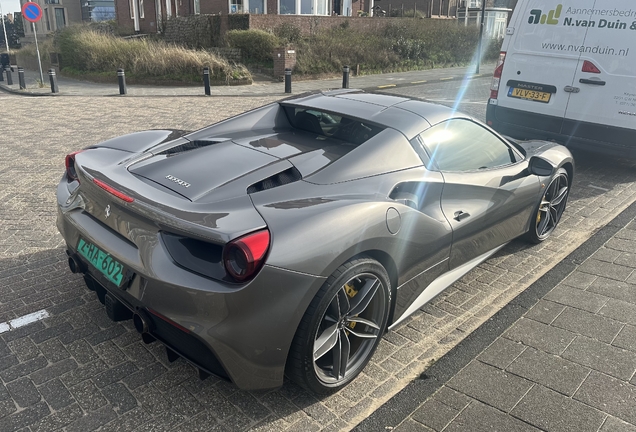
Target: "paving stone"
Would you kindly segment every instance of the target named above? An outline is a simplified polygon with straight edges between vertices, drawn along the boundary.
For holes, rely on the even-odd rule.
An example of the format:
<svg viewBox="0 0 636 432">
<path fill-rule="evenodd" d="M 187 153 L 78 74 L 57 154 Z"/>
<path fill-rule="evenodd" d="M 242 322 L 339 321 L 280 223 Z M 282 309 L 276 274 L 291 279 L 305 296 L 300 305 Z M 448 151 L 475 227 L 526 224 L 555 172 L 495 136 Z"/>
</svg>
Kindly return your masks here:
<svg viewBox="0 0 636 432">
<path fill-rule="evenodd" d="M 104 372 L 108 369 L 107 365 L 101 360 L 97 360 L 78 368 L 71 372 L 65 375 L 61 378 L 62 382 L 68 387 L 74 386 L 76 384 L 87 379 Z"/>
<path fill-rule="evenodd" d="M 621 254 L 621 252 L 616 250 L 606 248 L 602 248 L 595 252 L 592 256 L 593 259 L 606 262 L 613 263 Z"/>
<path fill-rule="evenodd" d="M 605 278 L 597 278 L 590 286 L 587 290 L 602 295 L 634 304 L 636 304 L 636 285 Z"/>
<path fill-rule="evenodd" d="M 5 417 L 17 411 L 18 409 L 15 402 L 11 399 L 7 399 L 0 401 L 0 419 Z"/>
<path fill-rule="evenodd" d="M 31 380 L 25 377 L 21 378 L 7 384 L 6 387 L 13 399 L 21 408 L 25 408 L 34 404 L 41 400 L 41 396 Z"/>
<path fill-rule="evenodd" d="M 217 424 L 217 420 L 210 412 L 204 411 L 180 425 L 173 430 L 176 432 L 182 431 L 183 432 L 204 432 L 209 431 L 211 426 Z M 275 431 L 279 431 L 283 429 L 281 426 L 286 423 L 280 419 L 281 425 L 277 425 L 277 428 L 271 429 L 269 430 Z M 255 432 L 261 429 L 256 428 L 251 429 Z M 262 429 L 263 431 L 268 429 Z"/>
<path fill-rule="evenodd" d="M 585 310 L 594 313 L 598 312 L 605 304 L 608 300 L 608 297 L 575 288 L 563 284 L 557 286 L 548 293 L 543 299 L 558 303 L 575 308 Z"/>
<path fill-rule="evenodd" d="M 526 318 L 546 324 L 550 324 L 566 307 L 561 304 L 550 301 L 541 300 L 536 304 L 524 315 Z M 580 289 L 576 291 L 582 292 Z M 567 287 L 570 289 L 575 289 Z"/>
<path fill-rule="evenodd" d="M 71 343 L 66 346 L 67 350 L 76 361 L 77 363 L 81 364 L 85 364 L 98 359 L 99 356 L 88 343 L 84 340 L 78 340 Z"/>
<path fill-rule="evenodd" d="M 506 370 L 534 382 L 566 395 L 571 396 L 590 373 L 590 369 L 584 367 L 556 356 L 532 349 L 528 349 L 515 360 Z"/>
<path fill-rule="evenodd" d="M 508 339 L 498 338 L 483 352 L 477 357 L 478 360 L 501 369 L 504 369 L 527 348 L 520 343 L 515 342 Z"/>
<path fill-rule="evenodd" d="M 77 404 L 73 404 L 56 411 L 38 421 L 30 426 L 31 432 L 48 432 L 58 430 L 71 423 L 83 415 L 81 408 Z"/>
<path fill-rule="evenodd" d="M 45 402 L 41 402 L 9 415 L 0 419 L 0 431 L 16 431 L 20 429 L 31 425 L 37 422 L 49 414 L 50 410 Z"/>
<path fill-rule="evenodd" d="M 152 415 L 155 416 L 170 410 L 171 406 L 170 399 L 152 385 L 146 385 L 133 390 L 132 393 L 142 407 Z M 227 404 L 230 404 L 223 397 L 219 402 L 223 401 Z"/>
<path fill-rule="evenodd" d="M 578 269 L 578 271 L 620 281 L 624 281 L 629 277 L 633 270 L 632 268 L 622 266 L 593 259 L 587 259 Z M 630 251 L 633 251 L 633 247 Z"/>
<path fill-rule="evenodd" d="M 68 358 L 51 365 L 32 373 L 30 376 L 34 383 L 38 385 L 50 380 L 61 376 L 77 368 L 78 366 L 74 359 Z"/>
<path fill-rule="evenodd" d="M 636 326 L 636 304 L 626 302 L 614 299 L 610 299 L 606 305 L 599 311 L 599 314 L 613 319 L 618 321 Z"/>
<path fill-rule="evenodd" d="M 40 356 L 25 362 L 19 363 L 0 372 L 0 377 L 7 383 L 16 379 L 20 377 L 28 375 L 40 369 L 44 368 L 48 364 L 47 360 L 42 356 Z"/>
<path fill-rule="evenodd" d="M 1 337 L 5 342 L 9 342 L 20 338 L 25 337 L 42 330 L 45 328 L 43 322 L 39 321 L 32 324 L 30 324 L 8 332 L 2 333 Z"/>
<path fill-rule="evenodd" d="M 84 338 L 95 333 L 99 331 L 99 329 L 94 323 L 86 322 L 80 327 L 72 330 L 60 335 L 58 338 L 63 344 L 67 345 Z"/>
<path fill-rule="evenodd" d="M 635 247 L 635 242 L 631 240 L 627 240 L 619 238 L 612 238 L 607 242 L 605 246 L 619 251 L 629 252 L 633 252 Z"/>
<path fill-rule="evenodd" d="M 151 421 L 151 415 L 140 407 L 138 407 L 121 415 L 111 421 L 100 428 L 100 432 L 129 432 L 134 430 L 145 423 Z"/>
<path fill-rule="evenodd" d="M 432 432 L 433 430 L 414 420 L 408 418 L 397 427 L 393 429 L 392 428 L 393 432 Z"/>
<path fill-rule="evenodd" d="M 632 424 L 636 424 L 636 410 L 633 409 L 636 405 L 636 386 L 629 384 L 617 379 L 594 371 L 585 381 L 579 390 L 575 393 L 574 398 L 588 405 L 608 413 L 620 419 Z"/>
<path fill-rule="evenodd" d="M 599 432 L 636 432 L 636 426 L 626 423 L 619 419 L 609 416 L 601 428 Z"/>
<path fill-rule="evenodd" d="M 635 352 L 636 352 L 636 327 L 632 326 L 625 326 L 616 338 L 612 343 L 612 345 Z"/>
<path fill-rule="evenodd" d="M 161 391 L 168 391 L 192 376 L 196 373 L 194 368 L 187 364 L 183 363 L 170 370 L 153 381 L 154 386 Z M 233 388 L 234 392 L 236 389 L 234 386 Z"/>
<path fill-rule="evenodd" d="M 506 432 L 510 431 L 521 432 L 539 432 L 539 429 L 512 417 L 496 409 L 476 401 L 474 401 L 451 422 L 443 432 L 492 432 L 496 431 Z"/>
<path fill-rule="evenodd" d="M 136 366 L 129 362 L 127 362 L 111 368 L 95 376 L 93 380 L 97 386 L 97 387 L 102 388 L 107 386 L 115 382 L 119 381 L 133 373 L 138 370 Z"/>
<path fill-rule="evenodd" d="M 44 355 L 51 363 L 55 363 L 70 357 L 70 353 L 66 349 L 62 343 L 57 339 L 51 339 L 38 345 L 40 349 Z"/>
<path fill-rule="evenodd" d="M 529 393 L 523 397 L 517 406 L 512 410 L 511 414 L 541 429 L 556 432 L 597 432 L 607 416 L 604 413 L 544 387 L 537 385 L 531 389 Z"/>
<path fill-rule="evenodd" d="M 582 365 L 624 380 L 629 380 L 636 370 L 636 353 L 628 351 L 584 337 L 580 336 L 565 350 L 561 357 Z"/>
<path fill-rule="evenodd" d="M 578 272 L 573 272 L 561 282 L 561 284 L 577 288 L 583 290 L 587 289 L 597 278 L 597 276 L 590 274 Z"/>
<path fill-rule="evenodd" d="M 462 410 L 472 401 L 469 397 L 450 388 L 446 386 L 442 386 L 434 395 L 433 398 L 438 401 L 458 411 Z"/>
<path fill-rule="evenodd" d="M 577 309 L 567 307 L 551 325 L 568 330 L 603 342 L 610 343 L 616 336 L 623 326 L 623 324 L 614 320 Z"/>
<path fill-rule="evenodd" d="M 205 407 L 191 394 L 187 390 L 181 386 L 180 386 L 170 391 L 170 397 L 172 405 L 172 410 L 187 417 L 192 417 L 202 411 Z"/>
<path fill-rule="evenodd" d="M 72 330 L 72 326 L 68 323 L 64 323 L 57 326 L 47 328 L 40 331 L 31 335 L 31 339 L 37 344 L 39 344 L 54 337 L 56 337 L 68 331 Z"/>
<path fill-rule="evenodd" d="M 127 412 L 137 407 L 138 404 L 135 398 L 122 383 L 115 383 L 101 390 L 102 394 L 119 415 Z"/>
<path fill-rule="evenodd" d="M 636 268 L 636 253 L 623 252 L 620 255 L 615 261 L 615 264 L 633 268 Z M 630 280 L 633 275 L 629 278 L 628 277 L 628 282 L 633 283 L 635 283 Z"/>
<path fill-rule="evenodd" d="M 74 400 L 70 393 L 59 379 L 54 379 L 39 387 L 38 390 L 53 410 L 59 410 L 73 403 Z"/>
<path fill-rule="evenodd" d="M 509 411 L 531 387 L 532 383 L 524 379 L 505 372 L 501 370 L 474 360 L 450 380 L 447 384 L 447 386 L 457 391 L 465 394 L 503 411 Z M 497 388 L 496 393 L 490 390 Z"/>
<path fill-rule="evenodd" d="M 106 405 L 100 409 L 90 412 L 79 418 L 65 428 L 67 432 L 89 432 L 98 429 L 101 425 L 105 424 L 114 419 L 117 415 L 111 406 Z"/>
<path fill-rule="evenodd" d="M 103 343 L 95 346 L 94 345 L 94 350 L 105 363 L 109 366 L 115 366 L 127 360 L 127 356 L 111 341 L 107 341 Z"/>
<path fill-rule="evenodd" d="M 166 369 L 160 363 L 156 362 L 151 364 L 146 367 L 123 378 L 122 382 L 126 384 L 130 389 L 134 389 L 151 381 L 166 372 Z"/>
<path fill-rule="evenodd" d="M 411 415 L 411 418 L 427 426 L 436 431 L 440 431 L 450 423 L 459 413 L 459 411 L 439 402 L 434 399 L 429 399 Z"/>
<path fill-rule="evenodd" d="M 112 339 L 126 332 L 125 328 L 119 325 L 116 325 L 109 328 L 94 333 L 87 337 L 86 336 L 86 340 L 90 345 L 94 346 L 104 342 Z"/>
<path fill-rule="evenodd" d="M 74 398 L 85 411 L 95 410 L 102 406 L 107 404 L 107 401 L 99 390 L 92 381 L 86 380 L 70 388 L 69 389 Z"/>
<path fill-rule="evenodd" d="M 40 350 L 31 339 L 27 338 L 22 338 L 15 340 L 11 341 L 7 344 L 11 351 L 17 356 L 20 361 L 24 361 L 32 359 L 36 357 L 41 354 Z"/>
<path fill-rule="evenodd" d="M 574 333 L 531 320 L 525 318 L 521 318 L 508 330 L 504 333 L 504 337 L 509 339 L 535 348 L 539 350 L 555 354 L 559 354 L 576 338 Z"/>
<path fill-rule="evenodd" d="M 154 356 L 150 353 L 142 343 L 136 342 L 138 343 L 131 344 L 121 348 L 121 351 L 131 360 L 138 365 L 143 364 L 152 364 L 155 360 Z"/>
</svg>

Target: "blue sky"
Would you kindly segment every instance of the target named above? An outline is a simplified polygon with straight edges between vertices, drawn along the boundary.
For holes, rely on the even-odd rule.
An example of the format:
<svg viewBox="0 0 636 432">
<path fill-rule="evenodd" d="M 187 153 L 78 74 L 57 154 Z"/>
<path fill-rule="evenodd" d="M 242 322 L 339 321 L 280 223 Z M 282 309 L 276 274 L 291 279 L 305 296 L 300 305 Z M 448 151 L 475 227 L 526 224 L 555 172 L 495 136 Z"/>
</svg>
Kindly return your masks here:
<svg viewBox="0 0 636 432">
<path fill-rule="evenodd" d="M 0 3 L 2 7 L 3 14 L 19 12 L 20 10 L 20 1 L 18 0 L 0 0 Z"/>
</svg>

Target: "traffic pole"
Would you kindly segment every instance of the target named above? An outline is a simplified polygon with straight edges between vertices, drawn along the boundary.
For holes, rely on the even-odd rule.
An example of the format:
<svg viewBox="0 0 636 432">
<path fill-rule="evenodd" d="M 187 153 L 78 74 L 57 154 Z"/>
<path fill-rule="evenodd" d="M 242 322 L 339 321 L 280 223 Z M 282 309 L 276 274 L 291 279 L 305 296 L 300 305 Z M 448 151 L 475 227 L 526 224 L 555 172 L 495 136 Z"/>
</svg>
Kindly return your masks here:
<svg viewBox="0 0 636 432">
<path fill-rule="evenodd" d="M 292 73 L 291 69 L 287 68 L 285 70 L 285 93 L 292 93 Z"/>
<path fill-rule="evenodd" d="M 123 95 L 127 94 L 127 91 L 125 77 L 125 73 L 123 68 L 119 68 L 117 71 L 119 88 L 119 95 Z"/>
<path fill-rule="evenodd" d="M 59 93 L 59 90 L 57 82 L 56 73 L 54 68 L 50 68 L 48 72 L 49 77 L 50 81 L 51 91 L 53 93 Z"/>
<path fill-rule="evenodd" d="M 10 66 L 8 67 L 6 67 L 5 70 L 7 77 L 7 84 L 9 85 L 13 85 L 12 75 L 11 72 Z"/>
<path fill-rule="evenodd" d="M 209 67 L 204 67 L 203 73 L 204 89 L 205 95 L 209 96 L 211 95 L 210 82 L 210 72 Z"/>
<path fill-rule="evenodd" d="M 23 67 L 19 67 L 17 68 L 18 72 L 19 86 L 21 90 L 26 89 L 25 78 L 24 73 L 24 69 Z"/>
<path fill-rule="evenodd" d="M 36 29 L 35 24 L 36 23 L 32 22 L 32 29 L 34 34 L 36 49 L 38 61 L 40 77 L 40 83 L 44 84 L 41 60 L 38 43 Z"/>
</svg>

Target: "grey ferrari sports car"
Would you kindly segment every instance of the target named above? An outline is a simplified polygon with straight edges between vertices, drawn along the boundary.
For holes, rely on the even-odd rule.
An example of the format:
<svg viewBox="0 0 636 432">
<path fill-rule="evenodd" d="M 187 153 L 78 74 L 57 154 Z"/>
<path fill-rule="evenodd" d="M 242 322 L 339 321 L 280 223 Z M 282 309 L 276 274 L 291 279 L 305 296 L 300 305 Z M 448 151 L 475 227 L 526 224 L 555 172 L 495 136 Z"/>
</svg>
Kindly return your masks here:
<svg viewBox="0 0 636 432">
<path fill-rule="evenodd" d="M 165 345 L 170 360 L 182 357 L 197 367 L 203 377 L 211 373 L 228 379 L 244 390 L 280 387 L 285 376 L 315 393 L 327 393 L 345 386 L 363 370 L 384 334 L 514 238 L 524 236 L 532 242 L 542 242 L 554 231 L 563 213 L 574 174 L 574 161 L 566 147 L 543 141 L 519 142 L 503 137 L 476 120 L 446 107 L 398 97 L 343 90 L 298 96 L 265 106 L 197 131 L 154 130 L 118 137 L 67 155 L 65 172 L 57 190 L 59 230 L 66 241 L 70 270 L 83 274 L 88 287 L 96 292 L 113 320 L 131 319 L 145 342 L 159 341 Z"/>
</svg>

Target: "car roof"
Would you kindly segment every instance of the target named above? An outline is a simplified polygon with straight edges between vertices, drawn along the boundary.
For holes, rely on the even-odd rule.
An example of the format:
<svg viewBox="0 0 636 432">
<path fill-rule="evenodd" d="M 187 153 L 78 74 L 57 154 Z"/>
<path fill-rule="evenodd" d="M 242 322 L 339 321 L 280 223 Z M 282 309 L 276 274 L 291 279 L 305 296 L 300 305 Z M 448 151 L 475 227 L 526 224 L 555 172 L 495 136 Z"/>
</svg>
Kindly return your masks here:
<svg viewBox="0 0 636 432">
<path fill-rule="evenodd" d="M 283 100 L 281 103 L 330 112 L 358 118 L 386 127 L 395 129 L 403 133 L 409 140 L 431 126 L 449 118 L 466 117 L 452 109 L 442 105 L 395 96 L 383 94 L 366 93 L 360 90 L 337 90 L 335 91 L 305 94 Z"/>
</svg>

